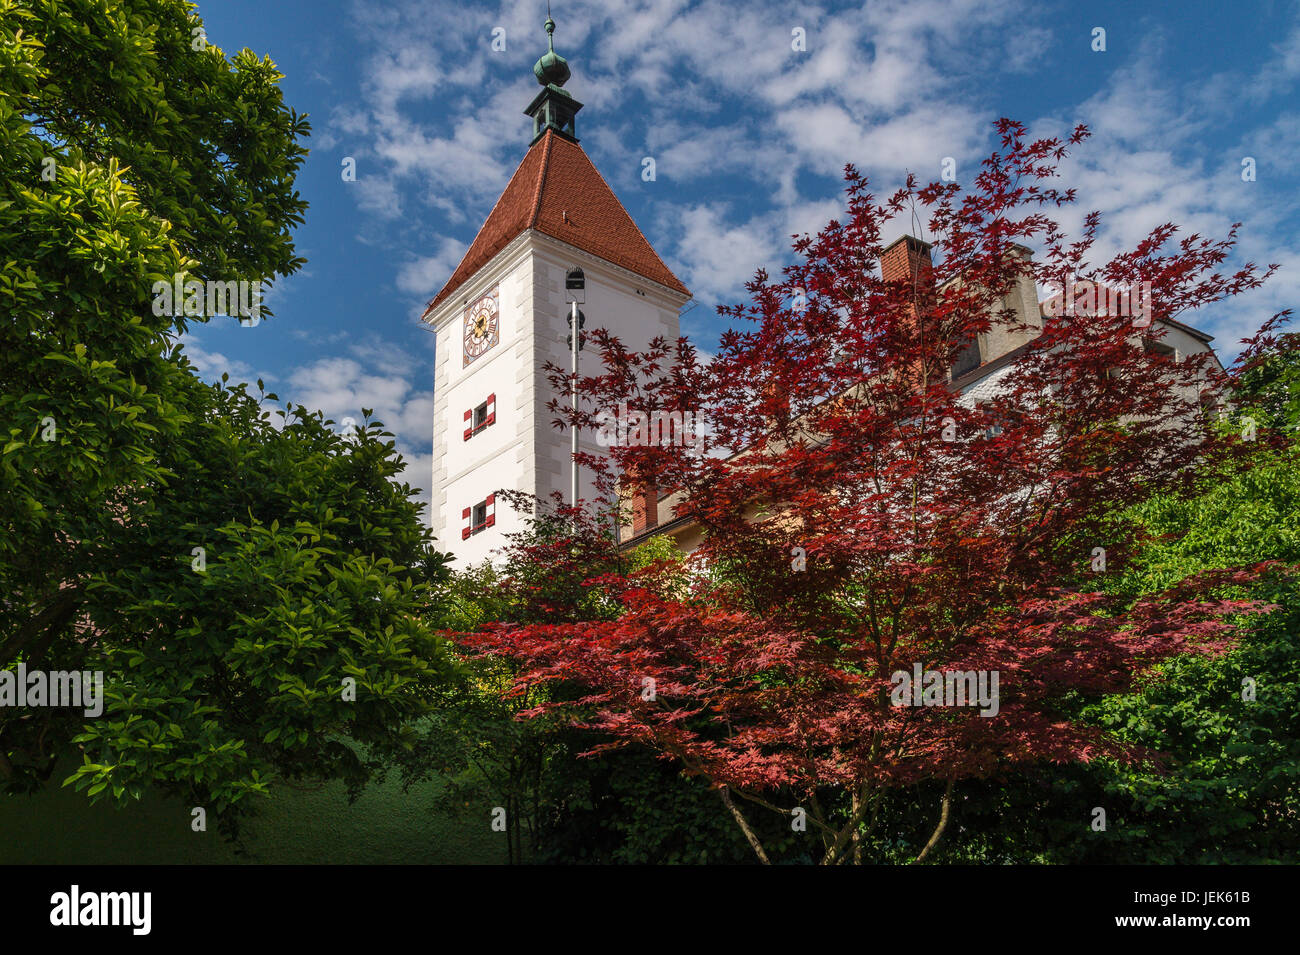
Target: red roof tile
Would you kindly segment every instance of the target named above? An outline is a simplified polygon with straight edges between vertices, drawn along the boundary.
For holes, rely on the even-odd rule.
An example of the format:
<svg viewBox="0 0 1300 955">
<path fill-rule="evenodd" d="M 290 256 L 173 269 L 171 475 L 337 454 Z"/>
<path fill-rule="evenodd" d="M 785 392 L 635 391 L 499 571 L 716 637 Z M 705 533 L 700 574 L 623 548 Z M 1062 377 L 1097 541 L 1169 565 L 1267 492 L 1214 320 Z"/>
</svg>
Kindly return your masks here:
<svg viewBox="0 0 1300 955">
<path fill-rule="evenodd" d="M 549 130 L 530 148 L 448 282 L 428 304 L 426 316 L 522 232 L 530 227 L 686 295 L 689 291 L 665 265 L 579 145 Z"/>
</svg>

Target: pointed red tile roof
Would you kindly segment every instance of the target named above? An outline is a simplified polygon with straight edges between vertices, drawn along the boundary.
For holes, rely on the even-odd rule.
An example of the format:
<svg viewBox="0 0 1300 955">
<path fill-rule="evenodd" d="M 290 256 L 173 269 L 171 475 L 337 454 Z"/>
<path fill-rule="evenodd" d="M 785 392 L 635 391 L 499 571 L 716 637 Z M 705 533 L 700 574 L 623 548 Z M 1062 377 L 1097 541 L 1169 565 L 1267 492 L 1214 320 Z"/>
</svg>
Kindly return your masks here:
<svg viewBox="0 0 1300 955">
<path fill-rule="evenodd" d="M 665 265 L 580 146 L 548 129 L 530 148 L 449 280 L 424 310 L 426 316 L 524 230 L 532 228 L 684 294 L 690 293 Z"/>
</svg>

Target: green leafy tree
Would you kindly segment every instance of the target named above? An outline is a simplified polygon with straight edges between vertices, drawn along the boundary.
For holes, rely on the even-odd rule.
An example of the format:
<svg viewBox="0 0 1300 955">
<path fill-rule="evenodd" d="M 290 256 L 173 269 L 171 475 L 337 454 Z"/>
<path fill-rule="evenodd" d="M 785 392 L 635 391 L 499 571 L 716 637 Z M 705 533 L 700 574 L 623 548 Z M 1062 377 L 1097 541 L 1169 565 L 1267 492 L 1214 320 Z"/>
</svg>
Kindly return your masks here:
<svg viewBox="0 0 1300 955">
<path fill-rule="evenodd" d="M 1107 796 L 1123 807 L 1119 820 L 1095 843 L 1111 845 L 1104 853 L 1116 861 L 1181 862 L 1273 862 L 1293 859 L 1300 848 L 1300 635 L 1300 584 L 1292 573 L 1267 579 L 1249 595 L 1277 606 L 1279 611 L 1257 619 L 1237 649 L 1220 659 L 1182 659 L 1169 664 L 1140 697 L 1109 698 L 1091 713 L 1100 724 L 1119 730 L 1125 738 L 1164 756 L 1154 763 L 1122 767 L 1103 764 L 1097 768 Z M 1300 451 L 1292 446 L 1271 457 L 1257 457 L 1248 469 L 1225 475 L 1193 498 L 1156 497 L 1135 515 L 1156 539 L 1115 587 L 1150 593 L 1177 575 L 1271 559 L 1294 566 L 1300 562 Z"/>
<path fill-rule="evenodd" d="M 176 344 L 189 322 L 214 319 L 155 308 L 154 283 L 188 279 L 266 283 L 300 268 L 291 236 L 306 207 L 293 187 L 309 125 L 282 102 L 275 65 L 245 50 L 230 58 L 207 42 L 192 4 L 175 0 L 0 2 L 0 481 L 0 666 L 105 672 L 105 711 L 93 720 L 67 708 L 0 708 L 0 778 L 12 792 L 41 786 L 62 756 L 79 751 L 81 765 L 68 781 L 97 799 L 131 800 L 150 787 L 204 807 L 232 832 L 240 813 L 278 778 L 340 778 L 356 789 L 387 750 L 409 744 L 408 720 L 429 710 L 432 688 L 450 675 L 442 644 L 421 621 L 443 567 L 406 486 L 395 481 L 403 466 L 390 435 L 373 421 L 345 436 L 317 413 L 291 406 L 283 422 L 261 406 L 277 397 L 200 381 Z"/>
<path fill-rule="evenodd" d="M 1083 767 L 1056 767 L 997 777 L 972 787 L 954 808 L 953 827 L 962 833 L 944 850 L 947 861 L 1094 863 L 1274 863 L 1294 860 L 1300 846 L 1300 585 L 1293 572 L 1269 577 L 1248 591 L 1251 597 L 1277 606 L 1276 612 L 1256 618 L 1233 651 L 1218 658 L 1182 658 L 1158 667 L 1137 695 L 1116 695 L 1076 709 L 1079 717 L 1148 752 L 1150 758 L 1126 765 L 1105 758 Z M 1143 528 L 1149 540 L 1122 572 L 1105 582 L 1113 592 L 1134 595 L 1156 592 L 1188 574 L 1268 560 L 1300 564 L 1300 450 L 1294 446 L 1254 457 L 1245 468 L 1225 468 L 1193 494 L 1155 496 L 1123 515 Z M 890 809 L 901 818 L 916 814 L 916 794 L 903 794 Z M 1106 829 L 1092 828 L 1094 806 L 1106 811 Z M 925 839 L 920 828 L 911 837 Z"/>
<path fill-rule="evenodd" d="M 473 825 L 487 825 L 491 809 L 505 809 L 504 853 L 508 862 L 587 863 L 653 863 L 750 862 L 750 849 L 732 828 L 717 819 L 708 788 L 642 750 L 615 752 L 600 760 L 578 758 L 602 739 L 552 718 L 517 718 L 572 688 L 535 685 L 515 693 L 516 670 L 506 659 L 476 655 L 459 660 L 464 678 L 444 685 L 413 749 L 398 759 L 406 784 L 437 777 L 448 783 L 443 808 Z M 618 598 L 599 583 L 604 575 L 660 568 L 659 580 L 674 592 L 684 589 L 680 554 L 669 540 L 655 538 L 629 551 L 621 551 L 606 533 L 574 533 L 568 508 L 553 508 L 515 492 L 498 492 L 529 512 L 523 531 L 514 534 L 497 570 L 489 563 L 460 569 L 439 584 L 428 620 L 438 630 L 461 633 L 504 622 L 568 622 L 589 614 L 611 618 L 618 613 Z M 604 524 L 603 518 L 578 518 L 581 523 Z M 777 844 L 782 834 L 774 830 L 769 837 Z"/>
<path fill-rule="evenodd" d="M 574 767 L 573 732 L 552 720 L 519 721 L 516 716 L 549 699 L 554 689 L 538 686 L 514 693 L 515 671 L 506 660 L 480 656 L 458 659 L 460 677 L 435 690 L 435 710 L 421 723 L 419 736 L 412 749 L 396 758 L 405 786 L 436 777 L 446 782 L 445 811 L 487 826 L 491 811 L 504 810 L 505 858 L 511 864 L 537 860 L 552 839 L 557 820 L 572 815 L 572 804 L 586 792 Z M 512 546 L 498 570 L 490 561 L 458 570 L 438 583 L 426 620 L 437 631 L 464 632 L 505 621 L 568 620 L 585 613 L 612 613 L 612 601 L 589 580 L 642 558 L 623 555 L 608 536 L 586 534 L 580 543 L 570 532 L 569 515 L 518 491 L 498 491 L 498 495 L 527 513 L 524 529 L 511 535 Z M 577 564 L 567 559 L 575 547 L 583 548 Z"/>
<path fill-rule="evenodd" d="M 1239 361 L 1234 400 L 1241 415 L 1254 419 L 1257 425 L 1294 439 L 1300 426 L 1300 333 L 1292 332 L 1277 334 L 1276 329 L 1289 319 L 1290 309 L 1273 317 L 1249 344 Z"/>
</svg>

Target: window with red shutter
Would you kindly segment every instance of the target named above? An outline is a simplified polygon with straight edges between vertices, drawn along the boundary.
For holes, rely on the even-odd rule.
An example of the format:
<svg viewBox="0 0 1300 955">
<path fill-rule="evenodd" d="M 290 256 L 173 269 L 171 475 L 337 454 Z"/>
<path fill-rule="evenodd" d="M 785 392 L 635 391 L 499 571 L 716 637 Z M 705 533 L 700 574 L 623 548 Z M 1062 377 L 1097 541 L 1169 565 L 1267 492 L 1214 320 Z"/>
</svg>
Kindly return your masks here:
<svg viewBox="0 0 1300 955">
<path fill-rule="evenodd" d="M 495 494 L 489 494 L 486 499 L 463 511 L 465 526 L 462 531 L 462 538 L 465 539 L 495 525 Z"/>
<path fill-rule="evenodd" d="M 490 394 L 483 403 L 472 409 L 465 412 L 465 419 L 469 424 L 465 431 L 465 440 L 469 440 L 473 435 L 495 423 L 495 394 Z"/>
</svg>

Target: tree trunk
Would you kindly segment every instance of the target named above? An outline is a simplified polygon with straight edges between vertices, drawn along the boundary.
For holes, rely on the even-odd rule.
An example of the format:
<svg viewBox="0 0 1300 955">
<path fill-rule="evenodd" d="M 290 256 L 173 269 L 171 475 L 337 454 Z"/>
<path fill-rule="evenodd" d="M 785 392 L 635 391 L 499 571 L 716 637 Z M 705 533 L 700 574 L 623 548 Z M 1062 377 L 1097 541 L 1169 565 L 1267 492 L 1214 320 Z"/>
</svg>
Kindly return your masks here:
<svg viewBox="0 0 1300 955">
<path fill-rule="evenodd" d="M 923 862 L 940 841 L 944 833 L 949 819 L 951 800 L 954 783 L 951 778 L 947 783 L 941 806 L 941 813 L 939 822 L 927 843 L 912 864 L 918 864 Z"/>
<path fill-rule="evenodd" d="M 860 823 L 854 825 L 852 837 L 852 856 L 854 865 L 861 865 L 862 855 L 862 849 L 860 835 Z M 852 795 L 851 811 L 855 819 L 861 815 L 861 798 L 859 792 L 855 790 Z"/>
<path fill-rule="evenodd" d="M 741 829 L 762 864 L 767 865 L 771 864 L 760 842 L 743 815 L 733 802 L 726 786 L 722 786 L 717 790 L 723 802 Z"/>
<path fill-rule="evenodd" d="M 879 793 L 876 793 L 869 803 L 865 801 L 859 801 L 855 809 L 851 810 L 849 821 L 841 830 L 832 844 L 823 857 L 821 865 L 837 865 L 842 861 L 841 852 L 850 844 L 852 836 L 856 833 L 869 805 L 874 806 L 878 805 Z"/>
<path fill-rule="evenodd" d="M 0 646 L 0 666 L 7 667 L 28 644 L 46 634 L 57 637 L 57 628 L 62 627 L 74 616 L 79 605 L 82 594 L 79 586 L 72 586 L 59 591 L 42 610 L 38 612 Z"/>
</svg>

